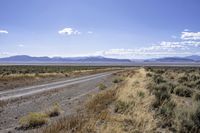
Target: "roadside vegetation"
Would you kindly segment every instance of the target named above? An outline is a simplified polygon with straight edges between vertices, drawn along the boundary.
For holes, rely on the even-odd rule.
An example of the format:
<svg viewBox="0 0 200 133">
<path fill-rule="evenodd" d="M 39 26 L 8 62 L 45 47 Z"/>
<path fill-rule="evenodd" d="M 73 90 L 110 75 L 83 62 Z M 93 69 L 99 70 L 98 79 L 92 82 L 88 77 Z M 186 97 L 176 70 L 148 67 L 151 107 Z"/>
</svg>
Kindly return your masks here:
<svg viewBox="0 0 200 133">
<path fill-rule="evenodd" d="M 19 123 L 20 125 L 19 129 L 23 130 L 32 129 L 43 126 L 43 125 L 47 124 L 51 117 L 55 117 L 60 115 L 61 111 L 60 105 L 57 103 L 54 104 L 54 105 L 43 112 L 31 112 L 25 116 L 24 115 L 21 119 L 20 117 Z"/>
<path fill-rule="evenodd" d="M 200 132 L 200 101 L 199 103 L 200 97 L 200 68 L 181 68 L 177 67 L 169 68 L 162 67 L 158 68 L 159 67 L 151 68 L 149 67 L 145 69 L 148 71 L 147 75 L 150 81 L 148 88 L 153 95 L 155 95 L 155 100 L 152 105 L 153 110 L 156 112 L 156 117 L 160 118 L 159 126 L 162 130 L 166 130 L 170 132 L 191 133 L 196 133 Z"/>
<path fill-rule="evenodd" d="M 101 90 L 105 90 L 107 87 L 105 84 L 101 83 L 98 85 L 98 88 Z"/>
<path fill-rule="evenodd" d="M 144 68 L 143 69 L 135 70 L 128 71 L 116 76 L 121 78 L 124 80 L 121 80 L 111 88 L 103 90 L 89 98 L 85 104 L 84 109 L 70 116 L 66 116 L 59 119 L 53 123 L 39 131 L 43 133 L 48 133 L 77 132 L 85 133 L 98 132 L 109 133 L 113 132 L 117 133 L 142 132 L 153 132 L 156 125 L 154 121 L 154 116 L 152 112 L 149 112 L 153 98 L 148 92 L 145 86 L 146 77 Z"/>
<path fill-rule="evenodd" d="M 109 133 L 141 133 L 145 132 L 149 133 L 162 132 L 187 133 L 196 133 L 200 132 L 200 68 L 180 68 L 172 67 L 168 68 L 164 67 L 146 67 L 137 69 L 129 70 L 113 75 L 116 77 L 111 88 L 105 88 L 104 84 L 99 85 L 100 92 L 91 96 L 84 104 L 84 107 L 71 115 L 63 116 L 43 127 L 37 130 L 37 132 L 44 133 L 61 133 L 65 132 L 84 133 L 94 133 L 98 132 Z M 48 119 L 51 115 L 47 115 Z M 117 80 L 122 79 L 124 80 Z"/>
</svg>

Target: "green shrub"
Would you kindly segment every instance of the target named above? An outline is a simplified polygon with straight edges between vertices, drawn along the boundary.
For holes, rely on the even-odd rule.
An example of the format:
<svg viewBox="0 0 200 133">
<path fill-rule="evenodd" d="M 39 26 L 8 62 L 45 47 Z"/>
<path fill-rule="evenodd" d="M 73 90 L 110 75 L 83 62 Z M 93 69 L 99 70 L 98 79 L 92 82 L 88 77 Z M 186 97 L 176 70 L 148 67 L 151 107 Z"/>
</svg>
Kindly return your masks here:
<svg viewBox="0 0 200 133">
<path fill-rule="evenodd" d="M 145 94 L 144 92 L 140 91 L 138 91 L 137 94 L 139 97 L 144 98 Z"/>
<path fill-rule="evenodd" d="M 175 88 L 177 85 L 176 83 L 170 82 L 172 83 L 168 83 L 169 88 L 171 93 L 173 93 Z"/>
<path fill-rule="evenodd" d="M 174 89 L 174 93 L 179 96 L 186 97 L 191 97 L 193 92 L 187 87 L 185 86 L 178 86 Z"/>
<path fill-rule="evenodd" d="M 156 86 L 154 90 L 155 100 L 154 104 L 153 102 L 153 107 L 157 108 L 158 107 L 166 100 L 170 100 L 171 96 L 170 91 L 169 93 L 169 89 L 167 85 L 168 84 L 160 84 Z"/>
<path fill-rule="evenodd" d="M 174 109 L 176 105 L 175 102 L 171 101 L 167 101 L 163 103 L 159 110 L 159 114 L 160 114 L 166 117 L 170 117 L 170 116 L 174 115 Z"/>
<path fill-rule="evenodd" d="M 160 84 L 163 86 L 166 88 L 167 88 L 167 90 L 171 93 L 173 93 L 175 88 L 177 85 L 176 83 L 167 81 L 167 82 Z"/>
<path fill-rule="evenodd" d="M 160 106 L 158 109 L 159 110 L 156 110 L 160 118 L 161 115 L 162 121 L 163 122 L 159 123 L 162 128 L 168 128 L 168 127 L 173 130 L 175 130 L 171 128 L 173 128 L 174 121 L 173 119 L 175 115 L 175 111 L 174 110 L 176 106 L 175 102 L 170 100 L 168 101 L 169 100 L 165 100 Z"/>
<path fill-rule="evenodd" d="M 162 76 L 157 74 L 153 75 L 153 81 L 157 84 L 163 83 L 166 82 Z"/>
</svg>

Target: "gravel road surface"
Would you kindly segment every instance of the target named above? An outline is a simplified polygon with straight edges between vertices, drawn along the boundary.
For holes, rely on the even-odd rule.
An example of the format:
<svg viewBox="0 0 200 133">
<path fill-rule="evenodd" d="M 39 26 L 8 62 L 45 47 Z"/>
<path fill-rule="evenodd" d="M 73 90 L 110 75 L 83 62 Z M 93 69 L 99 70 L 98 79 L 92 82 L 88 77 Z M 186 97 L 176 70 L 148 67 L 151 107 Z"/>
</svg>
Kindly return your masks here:
<svg viewBox="0 0 200 133">
<path fill-rule="evenodd" d="M 50 107 L 55 103 L 59 103 L 64 113 L 60 117 L 64 115 L 68 115 L 73 113 L 82 106 L 88 95 L 99 92 L 100 91 L 97 86 L 101 83 L 105 84 L 108 87 L 113 85 L 112 81 L 114 77 L 113 73 L 118 71 L 112 71 L 108 72 L 105 72 L 82 77 L 59 81 L 47 84 L 40 85 L 28 87 L 5 91 L 0 91 L 0 100 L 8 101 L 8 104 L 2 108 L 0 108 L 0 133 L 8 133 L 9 131 L 15 133 L 15 132 L 20 133 L 28 132 L 30 131 L 18 130 L 14 129 L 19 126 L 19 120 L 22 116 L 26 115 L 30 112 L 37 112 L 44 111 Z"/>
</svg>

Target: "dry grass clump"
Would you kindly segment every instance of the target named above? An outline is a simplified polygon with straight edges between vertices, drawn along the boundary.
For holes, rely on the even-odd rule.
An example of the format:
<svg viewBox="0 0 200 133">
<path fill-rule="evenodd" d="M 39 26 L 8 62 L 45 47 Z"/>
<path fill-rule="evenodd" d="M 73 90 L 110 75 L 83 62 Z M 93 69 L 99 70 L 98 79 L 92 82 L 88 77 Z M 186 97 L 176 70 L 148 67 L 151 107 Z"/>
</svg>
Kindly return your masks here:
<svg viewBox="0 0 200 133">
<path fill-rule="evenodd" d="M 63 117 L 59 119 L 55 122 L 49 126 L 48 126 L 44 128 L 39 132 L 46 133 L 54 133 L 65 132 L 63 131 L 68 132 L 77 132 L 82 130 L 85 122 L 87 122 L 88 119 L 82 114 L 78 114 L 74 115 Z"/>
<path fill-rule="evenodd" d="M 59 116 L 61 112 L 61 108 L 59 104 L 57 103 L 54 104 L 54 105 L 45 112 L 49 117 L 52 117 Z"/>
<path fill-rule="evenodd" d="M 134 105 L 134 102 L 132 102 L 132 103 L 119 100 L 115 102 L 115 107 L 114 111 L 117 113 L 123 113 L 128 110 L 128 108 L 132 105 Z"/>
<path fill-rule="evenodd" d="M 59 119 L 53 123 L 48 126 L 43 128 L 43 129 L 38 131 L 38 132 L 47 133 L 83 133 L 94 133 L 98 131 L 99 130 L 98 125 L 103 124 L 107 121 L 109 121 L 108 116 L 108 112 L 106 111 L 101 111 L 101 113 L 97 114 L 91 114 L 93 113 L 87 114 L 85 112 L 79 113 L 81 112 L 78 112 L 72 115 L 66 116 L 63 117 Z"/>
<path fill-rule="evenodd" d="M 101 83 L 98 85 L 98 88 L 101 90 L 105 90 L 107 87 L 105 84 Z"/>
<path fill-rule="evenodd" d="M 2 82 L 6 82 L 16 80 L 28 80 L 36 78 L 35 77 L 35 75 L 33 74 L 11 74 L 7 75 L 3 75 L 0 77 L 0 81 Z"/>
<path fill-rule="evenodd" d="M 57 103 L 54 104 L 54 105 L 45 111 L 43 112 L 31 112 L 27 115 L 22 117 L 19 121 L 20 124 L 20 128 L 18 129 L 23 129 L 23 130 L 35 128 L 40 127 L 47 123 L 48 122 L 50 117 L 54 117 L 60 115 L 61 111 L 60 105 Z"/>
<path fill-rule="evenodd" d="M 109 104 L 113 102 L 116 98 L 115 95 L 116 97 L 116 89 L 112 89 L 105 91 L 101 92 L 94 96 L 90 99 L 89 100 L 86 104 L 86 107 L 87 111 L 92 112 L 98 113 L 107 108 Z"/>
<path fill-rule="evenodd" d="M 26 116 L 22 117 L 20 120 L 21 128 L 23 129 L 34 128 L 39 127 L 47 123 L 48 121 L 48 115 L 44 113 L 34 113 L 32 112 L 30 113 Z"/>
</svg>

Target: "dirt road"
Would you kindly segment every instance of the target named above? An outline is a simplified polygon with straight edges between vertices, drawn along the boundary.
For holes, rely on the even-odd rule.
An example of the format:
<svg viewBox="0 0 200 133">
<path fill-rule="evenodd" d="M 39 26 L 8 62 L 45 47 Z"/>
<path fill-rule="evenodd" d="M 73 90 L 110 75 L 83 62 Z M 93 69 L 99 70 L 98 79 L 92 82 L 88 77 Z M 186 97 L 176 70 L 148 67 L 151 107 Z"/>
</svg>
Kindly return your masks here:
<svg viewBox="0 0 200 133">
<path fill-rule="evenodd" d="M 19 131 L 14 129 L 19 126 L 19 119 L 23 116 L 30 112 L 35 112 L 42 111 L 48 108 L 54 104 L 54 103 L 58 103 L 60 104 L 62 109 L 64 110 L 65 114 L 61 115 L 65 115 L 73 113 L 76 109 L 80 107 L 88 94 L 91 94 L 99 91 L 98 87 L 98 84 L 102 83 L 109 87 L 110 86 L 112 85 L 113 76 L 112 74 L 118 71 L 113 71 L 111 72 L 107 72 L 80 77 L 79 78 L 69 79 L 64 81 L 60 81 L 47 84 L 40 85 L 29 87 L 12 90 L 0 92 L 0 99 L 3 100 L 9 101 L 7 105 L 0 110 L 0 133 L 7 133 L 8 131 L 17 132 L 28 132 L 26 131 Z"/>
<path fill-rule="evenodd" d="M 106 76 L 111 74 L 114 72 L 106 72 L 104 73 L 96 74 L 88 76 L 81 77 L 67 80 L 55 82 L 42 85 L 33 86 L 25 88 L 18 89 L 14 90 L 4 91 L 0 92 L 0 100 L 6 100 L 13 99 L 17 98 L 24 97 L 31 95 L 32 95 L 46 91 L 48 91 L 71 85 L 92 80 Z"/>
</svg>

